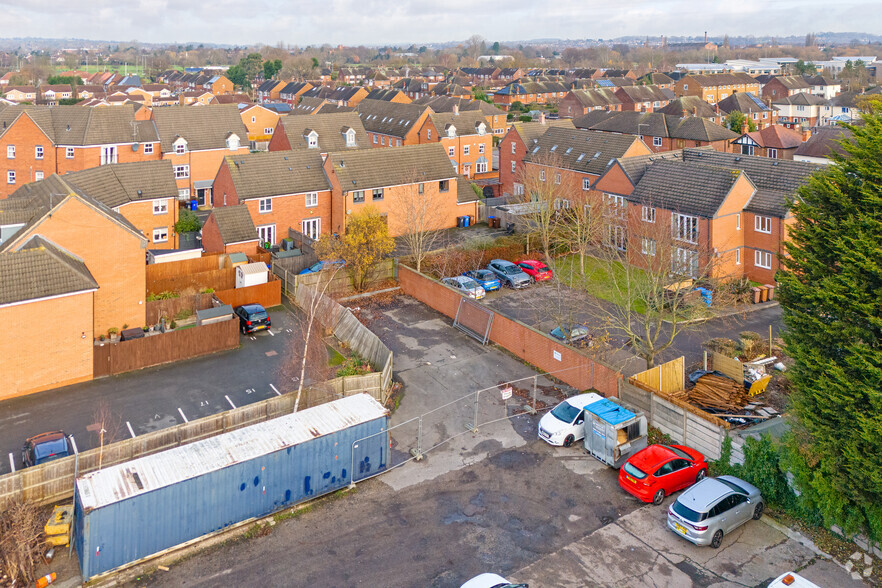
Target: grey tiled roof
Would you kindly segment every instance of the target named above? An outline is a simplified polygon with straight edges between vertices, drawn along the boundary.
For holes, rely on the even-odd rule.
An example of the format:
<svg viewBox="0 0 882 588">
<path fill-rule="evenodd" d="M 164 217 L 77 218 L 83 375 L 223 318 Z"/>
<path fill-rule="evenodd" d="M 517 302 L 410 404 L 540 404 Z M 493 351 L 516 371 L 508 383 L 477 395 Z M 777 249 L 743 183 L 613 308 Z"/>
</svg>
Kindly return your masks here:
<svg viewBox="0 0 882 588">
<path fill-rule="evenodd" d="M 721 115 L 709 104 L 698 96 L 684 96 L 670 102 L 662 108 L 655 110 L 655 112 L 669 115 L 678 116 L 690 115 L 705 118 L 714 118 L 719 119 Z"/>
<path fill-rule="evenodd" d="M 247 145 L 248 134 L 236 105 L 211 105 L 195 108 L 175 106 L 155 109 L 153 114 L 161 141 L 163 154 L 174 150 L 173 143 L 177 137 L 183 137 L 187 142 L 189 151 L 226 148 L 226 140 L 230 133 L 236 134 L 242 144 Z"/>
<path fill-rule="evenodd" d="M 368 99 L 360 101 L 356 109 L 365 129 L 369 132 L 397 137 L 404 139 L 407 134 L 417 122 L 422 114 L 428 110 L 427 106 L 415 104 L 400 104 Z"/>
<path fill-rule="evenodd" d="M 332 153 L 328 154 L 343 191 L 360 190 L 422 182 L 452 179 L 457 176 L 446 151 L 440 142 L 411 146 L 362 150 L 344 153 Z"/>
<path fill-rule="evenodd" d="M 634 111 L 618 112 L 589 128 L 595 130 L 635 135 L 641 134 L 648 136 L 709 142 L 735 139 L 740 135 L 700 117 L 683 117 L 667 115 L 659 113 L 642 113 Z"/>
<path fill-rule="evenodd" d="M 616 105 L 621 104 L 621 100 L 615 95 L 615 90 L 608 88 L 592 88 L 594 89 L 573 90 L 569 93 L 581 104 L 587 107 L 605 107 L 611 105 Z"/>
<path fill-rule="evenodd" d="M 520 136 L 523 142 L 530 148 L 536 140 L 537 140 L 547 131 L 552 128 L 560 128 L 575 129 L 572 119 L 564 119 L 550 120 L 546 119 L 544 123 L 538 122 L 515 122 L 512 126 Z"/>
<path fill-rule="evenodd" d="M 843 139 L 850 139 L 852 135 L 852 131 L 838 126 L 827 126 L 825 127 L 816 127 L 808 141 L 801 144 L 794 153 L 793 155 L 820 158 L 829 158 L 832 150 L 840 154 L 846 154 L 839 143 Z"/>
<path fill-rule="evenodd" d="M 645 155 L 635 156 L 625 158 L 617 159 L 616 162 L 627 175 L 633 185 L 637 184 L 643 176 L 646 169 L 652 164 L 657 161 L 683 161 L 683 149 L 678 149 Z M 712 146 L 704 146 L 696 149 L 705 150 L 713 150 Z"/>
<path fill-rule="evenodd" d="M 222 241 L 225 245 L 259 239 L 254 223 L 246 206 L 242 205 L 221 207 L 213 209 L 211 214 L 215 219 L 217 223 Z"/>
<path fill-rule="evenodd" d="M 754 97 L 750 93 L 737 92 L 723 100 L 719 101 L 718 106 L 723 113 L 727 114 L 733 111 L 738 111 L 743 113 L 768 112 L 773 109 L 761 100 Z"/>
<path fill-rule="evenodd" d="M 485 134 L 492 132 L 483 113 L 479 111 L 467 111 L 456 114 L 449 112 L 434 114 L 430 114 L 430 119 L 437 130 L 440 136 L 446 136 L 446 132 L 447 126 L 452 124 L 455 127 L 457 136 L 474 135 L 478 134 L 478 126 L 483 123 Z"/>
<path fill-rule="evenodd" d="M 616 116 L 617 112 L 605 110 L 592 110 L 584 115 L 573 119 L 573 123 L 576 128 L 589 129 L 595 125 L 605 121 L 612 117 Z"/>
<path fill-rule="evenodd" d="M 640 139 L 634 136 L 579 129 L 570 129 L 553 127 L 540 137 L 533 147 L 529 146 L 524 161 L 541 161 L 550 157 L 557 158 L 562 168 L 600 176 L 614 159 L 623 157 L 629 148 Z"/>
<path fill-rule="evenodd" d="M 827 103 L 826 99 L 803 92 L 799 92 L 773 101 L 773 104 L 788 105 L 801 105 L 805 106 L 810 105 L 823 105 Z"/>
<path fill-rule="evenodd" d="M 458 176 L 457 181 L 457 203 L 462 204 L 470 202 L 474 202 L 479 199 L 473 189 L 470 181 L 465 176 Z"/>
<path fill-rule="evenodd" d="M 123 105 L 110 108 L 84 108 L 80 106 L 57 106 L 53 107 L 31 106 L 12 106 L 0 111 L 0 136 L 2 136 L 19 116 L 26 115 L 45 133 L 54 144 L 76 146 L 158 141 L 159 137 L 153 121 L 135 121 L 135 108 L 131 105 Z"/>
<path fill-rule="evenodd" d="M 361 120 L 355 112 L 326 113 L 322 112 L 309 117 L 301 116 L 281 117 L 280 121 L 293 150 L 309 149 L 306 133 L 307 129 L 314 130 L 318 135 L 318 151 L 323 152 L 371 148 L 370 141 Z M 348 128 L 355 130 L 355 147 L 347 147 L 343 131 Z"/>
<path fill-rule="evenodd" d="M 0 282 L 0 304 L 4 304 L 94 289 L 99 286 L 82 260 L 40 236 L 35 236 L 27 241 L 20 249 L 0 254 L 0 274 L 3 278 Z"/>
<path fill-rule="evenodd" d="M 330 185 L 322 167 L 323 160 L 320 151 L 314 150 L 264 152 L 241 155 L 230 155 L 225 158 L 225 163 L 228 167 L 238 196 L 240 200 L 273 196 L 330 190 Z"/>
<path fill-rule="evenodd" d="M 471 111 L 480 111 L 486 116 L 505 116 L 506 113 L 494 105 L 488 103 L 480 100 L 474 100 L 456 97 L 444 96 L 422 96 L 413 103 L 429 106 L 435 113 L 452 112 L 454 105 L 458 107 L 460 112 Z"/>
<path fill-rule="evenodd" d="M 708 218 L 713 217 L 742 173 L 738 170 L 666 160 L 653 162 L 646 170 L 630 196 L 625 197 L 630 201 L 658 207 L 684 214 L 690 214 Z"/>
</svg>

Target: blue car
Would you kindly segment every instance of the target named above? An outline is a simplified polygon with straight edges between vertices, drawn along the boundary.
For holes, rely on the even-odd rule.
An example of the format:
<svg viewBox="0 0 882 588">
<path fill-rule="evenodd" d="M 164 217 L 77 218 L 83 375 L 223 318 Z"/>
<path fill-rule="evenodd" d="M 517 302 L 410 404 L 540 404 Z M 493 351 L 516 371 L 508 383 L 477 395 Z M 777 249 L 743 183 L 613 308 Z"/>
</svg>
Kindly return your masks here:
<svg viewBox="0 0 882 588">
<path fill-rule="evenodd" d="M 339 261 L 319 261 L 312 265 L 299 272 L 298 276 L 299 275 L 314 273 L 318 273 L 324 269 L 333 269 L 335 266 L 344 267 L 346 262 L 338 260 Z"/>
<path fill-rule="evenodd" d="M 493 272 L 485 269 L 478 269 L 464 272 L 462 275 L 472 279 L 482 286 L 485 291 L 499 290 L 501 284 L 500 281 Z"/>
</svg>

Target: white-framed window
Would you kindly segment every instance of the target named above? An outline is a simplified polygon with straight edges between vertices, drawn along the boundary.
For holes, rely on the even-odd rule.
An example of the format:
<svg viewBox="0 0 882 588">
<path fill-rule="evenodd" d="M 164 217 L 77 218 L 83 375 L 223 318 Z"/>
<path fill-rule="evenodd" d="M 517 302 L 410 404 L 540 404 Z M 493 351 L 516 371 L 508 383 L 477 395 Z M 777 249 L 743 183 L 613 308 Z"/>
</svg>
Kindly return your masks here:
<svg viewBox="0 0 882 588">
<path fill-rule="evenodd" d="M 740 248 L 736 249 L 735 250 L 735 261 L 736 265 L 740 265 L 741 263 L 741 259 Z"/>
<path fill-rule="evenodd" d="M 118 158 L 117 146 L 106 146 L 101 148 L 100 161 L 100 165 L 114 164 L 118 162 Z"/>
<path fill-rule="evenodd" d="M 516 154 L 516 145 L 513 141 L 511 144 L 511 152 L 512 154 Z"/>
<path fill-rule="evenodd" d="M 475 170 L 476 173 L 486 173 L 488 168 L 488 164 L 483 162 L 481 163 L 476 163 Z"/>
<path fill-rule="evenodd" d="M 264 198 L 259 200 L 259 213 L 264 214 L 262 213 L 267 213 L 272 212 L 272 198 Z"/>
<path fill-rule="evenodd" d="M 656 209 L 653 207 L 643 205 L 641 211 L 641 217 L 644 222 L 655 223 L 656 217 Z"/>
<path fill-rule="evenodd" d="M 468 156 L 470 152 L 470 146 L 466 145 L 464 146 L 463 147 L 463 154 L 464 156 Z"/>
<path fill-rule="evenodd" d="M 656 255 L 656 241 L 646 237 L 641 238 L 641 253 L 645 255 L 654 256 Z"/>
<path fill-rule="evenodd" d="M 35 181 L 39 181 L 44 179 L 44 172 L 42 171 L 36 171 L 35 174 Z"/>
<path fill-rule="evenodd" d="M 169 232 L 167 227 L 162 227 L 153 229 L 152 238 L 153 243 L 160 243 L 168 241 L 168 236 Z"/>
<path fill-rule="evenodd" d="M 373 135 L 373 143 L 376 144 L 378 143 L 378 139 L 377 135 Z"/>
<path fill-rule="evenodd" d="M 178 191 L 178 196 L 179 200 L 184 200 L 189 199 L 190 195 L 190 189 L 188 188 L 179 188 Z"/>
<path fill-rule="evenodd" d="M 67 147 L 66 150 L 66 159 L 73 159 L 75 155 L 75 151 L 73 147 Z"/>
<path fill-rule="evenodd" d="M 772 265 L 772 255 L 770 252 L 759 250 L 754 250 L 755 255 L 754 264 L 757 267 L 765 269 L 771 269 Z"/>
<path fill-rule="evenodd" d="M 7 159 L 15 159 L 15 146 L 13 145 L 7 145 Z"/>
<path fill-rule="evenodd" d="M 385 146 L 385 137 L 383 137 L 385 136 L 381 137 L 381 146 Z"/>
<path fill-rule="evenodd" d="M 43 146 L 39 145 L 35 146 L 35 159 L 42 160 L 44 157 L 44 150 Z"/>
<path fill-rule="evenodd" d="M 736 230 L 741 230 L 741 215 L 740 213 L 736 213 Z"/>
<path fill-rule="evenodd" d="M 256 123 L 256 117 L 254 116 L 252 116 L 252 123 Z"/>
<path fill-rule="evenodd" d="M 144 154 L 146 155 L 153 154 L 154 150 L 154 144 L 152 143 L 145 143 L 144 146 Z"/>
<path fill-rule="evenodd" d="M 270 224 L 268 225 L 262 225 L 256 227 L 260 244 L 266 243 L 275 244 L 276 224 Z"/>
<path fill-rule="evenodd" d="M 451 146 L 449 147 L 448 148 L 448 153 L 449 157 L 454 157 L 455 155 L 455 147 Z"/>
<path fill-rule="evenodd" d="M 757 232 L 769 234 L 771 233 L 772 223 L 771 217 L 757 215 L 755 218 L 755 231 Z"/>
<path fill-rule="evenodd" d="M 10 184 L 15 184 L 16 180 L 16 175 L 15 171 L 11 170 L 10 169 L 7 173 L 7 183 Z"/>
<path fill-rule="evenodd" d="M 376 188 L 372 190 L 372 199 L 373 201 L 382 200 L 384 195 L 384 189 L 382 188 Z"/>
<path fill-rule="evenodd" d="M 752 145 L 741 145 L 741 154 L 744 155 L 754 155 L 754 146 Z"/>
<path fill-rule="evenodd" d="M 605 193 L 603 195 L 603 200 L 605 207 L 606 215 L 621 218 L 625 216 L 626 202 L 624 196 Z"/>
<path fill-rule="evenodd" d="M 555 172 L 555 184 L 560 185 L 562 180 L 561 173 L 557 172 L 556 174 Z"/>
<path fill-rule="evenodd" d="M 168 210 L 168 200 L 159 200 L 153 202 L 153 214 L 156 215 L 163 214 L 167 214 Z"/>
<path fill-rule="evenodd" d="M 354 203 L 361 203 L 365 202 L 364 191 L 353 191 L 352 193 L 351 191 L 352 197 L 353 204 Z"/>
<path fill-rule="evenodd" d="M 269 135 L 273 134 L 274 129 L 272 128 L 274 127 L 265 127 L 264 129 L 264 133 L 265 135 Z"/>
<path fill-rule="evenodd" d="M 656 147 L 661 147 L 662 145 L 662 137 L 653 137 L 653 146 Z"/>
<path fill-rule="evenodd" d="M 401 139 L 396 139 L 396 146 L 401 146 Z M 390 143 L 391 145 L 391 142 Z"/>
<path fill-rule="evenodd" d="M 311 148 L 316 148 L 318 145 L 317 141 L 318 139 L 318 134 L 314 132 L 313 132 L 308 135 L 307 140 L 308 138 L 308 147 Z"/>
<path fill-rule="evenodd" d="M 176 179 L 184 179 L 189 178 L 190 174 L 189 165 L 187 164 L 185 165 L 178 165 L 174 166 L 174 173 Z"/>
<path fill-rule="evenodd" d="M 423 183 L 419 183 L 418 186 L 418 193 L 419 195 L 423 195 L 425 190 L 425 184 Z"/>
<path fill-rule="evenodd" d="M 175 154 L 185 154 L 186 152 L 186 143 L 180 142 L 176 144 L 175 145 Z"/>
<path fill-rule="evenodd" d="M 672 258 L 672 272 L 676 274 L 692 277 L 697 277 L 698 271 L 698 263 L 699 261 L 698 252 L 690 249 L 680 248 L 675 248 L 675 254 Z"/>
<path fill-rule="evenodd" d="M 320 218 L 315 218 L 313 219 L 306 219 L 302 221 L 302 233 L 308 237 L 314 240 L 318 240 L 320 233 Z"/>
<path fill-rule="evenodd" d="M 516 161 L 512 161 L 511 164 L 511 169 L 512 173 L 515 173 L 516 171 Z"/>
<path fill-rule="evenodd" d="M 349 129 L 345 134 L 345 143 L 347 147 L 351 147 L 356 145 L 355 134 L 355 130 Z"/>
<path fill-rule="evenodd" d="M 679 240 L 691 243 L 697 243 L 698 233 L 698 217 L 694 216 L 672 213 L 673 217 L 674 237 Z"/>
<path fill-rule="evenodd" d="M 479 154 L 484 154 L 485 152 L 485 145 L 482 143 L 478 145 L 479 150 Z"/>
<path fill-rule="evenodd" d="M 318 193 L 316 192 L 306 193 L 305 200 L 305 207 L 314 207 L 318 205 Z"/>
<path fill-rule="evenodd" d="M 431 141 L 431 129 L 427 129 L 427 140 L 430 141 Z"/>
<path fill-rule="evenodd" d="M 517 183 L 515 183 L 513 187 L 514 187 L 514 192 L 516 196 L 520 196 L 524 195 L 524 188 L 523 184 Z"/>
<path fill-rule="evenodd" d="M 539 175 L 539 177 L 540 181 L 544 182 L 545 180 L 545 170 L 540 170 Z"/>
<path fill-rule="evenodd" d="M 767 156 L 770 158 L 776 158 L 777 160 L 778 154 L 778 150 L 774 148 L 770 148 L 768 149 L 767 150 Z"/>
<path fill-rule="evenodd" d="M 582 187 L 583 191 L 588 191 L 590 188 L 590 179 L 588 178 L 583 178 L 582 183 Z"/>
<path fill-rule="evenodd" d="M 608 225 L 607 244 L 608 246 L 612 246 L 621 251 L 625 251 L 627 247 L 625 232 L 625 227 L 614 225 Z"/>
</svg>

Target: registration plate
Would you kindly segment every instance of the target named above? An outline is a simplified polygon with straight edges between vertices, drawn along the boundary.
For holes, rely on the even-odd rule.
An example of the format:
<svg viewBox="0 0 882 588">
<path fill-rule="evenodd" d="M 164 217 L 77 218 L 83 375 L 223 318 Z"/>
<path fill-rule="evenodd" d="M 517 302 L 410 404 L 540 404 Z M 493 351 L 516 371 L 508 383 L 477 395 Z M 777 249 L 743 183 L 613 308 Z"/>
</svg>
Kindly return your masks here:
<svg viewBox="0 0 882 588">
<path fill-rule="evenodd" d="M 687 529 L 681 525 L 676 523 L 675 522 L 675 527 L 677 531 L 684 535 L 688 534 L 687 533 Z"/>
<path fill-rule="evenodd" d="M 637 483 L 636 479 L 635 479 L 629 475 L 626 475 L 626 479 L 631 482 L 635 484 Z"/>
<path fill-rule="evenodd" d="M 258 330 L 267 329 L 267 326 L 265 325 L 257 325 L 259 326 L 255 326 L 253 330 Z"/>
</svg>

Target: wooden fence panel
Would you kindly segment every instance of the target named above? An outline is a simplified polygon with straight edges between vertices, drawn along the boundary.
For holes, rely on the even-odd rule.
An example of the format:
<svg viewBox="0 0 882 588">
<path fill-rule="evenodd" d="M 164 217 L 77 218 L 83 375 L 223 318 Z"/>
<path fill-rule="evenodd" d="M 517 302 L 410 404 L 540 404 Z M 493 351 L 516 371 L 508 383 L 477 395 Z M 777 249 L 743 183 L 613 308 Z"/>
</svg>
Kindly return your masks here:
<svg viewBox="0 0 882 588">
<path fill-rule="evenodd" d="M 200 291 L 210 287 L 216 291 L 230 289 L 235 287 L 235 269 L 230 267 L 215 270 L 179 275 L 147 282 L 147 291 L 151 293 L 158 293 L 168 291 L 180 292 L 189 289 Z"/>
<path fill-rule="evenodd" d="M 742 382 L 744 379 L 743 364 L 737 359 L 727 357 L 717 352 L 712 352 L 712 369 L 723 373 L 737 382 Z"/>
<path fill-rule="evenodd" d="M 685 369 L 684 364 L 685 358 L 682 356 L 675 359 L 640 373 L 634 375 L 633 378 L 648 386 L 649 388 L 666 393 L 672 393 L 683 389 L 685 384 Z"/>
<path fill-rule="evenodd" d="M 244 304 L 259 304 L 266 308 L 277 306 L 281 304 L 281 289 L 282 281 L 275 279 L 264 284 L 259 284 L 242 288 L 233 288 L 215 292 L 215 296 L 222 302 L 230 305 L 235 308 Z"/>
<path fill-rule="evenodd" d="M 178 276 L 215 270 L 223 268 L 228 255 L 224 254 L 206 254 L 200 258 L 155 264 L 150 264 L 146 266 L 146 274 L 148 290 L 152 281 L 168 279 Z"/>
<path fill-rule="evenodd" d="M 181 296 L 177 298 L 161 300 L 148 301 L 146 311 L 148 325 L 154 325 L 159 323 L 160 319 L 164 316 L 170 321 L 178 316 L 179 313 L 184 310 L 190 310 L 194 315 L 196 310 L 204 310 L 212 307 L 213 294 L 196 294 L 188 296 Z"/>
<path fill-rule="evenodd" d="M 157 334 L 138 339 L 113 343 L 107 343 L 94 347 L 93 358 L 93 376 L 98 377 L 116 374 L 170 362 L 186 359 L 237 347 L 239 343 L 238 321 L 230 320 L 211 324 L 176 330 L 162 334 Z"/>
</svg>

